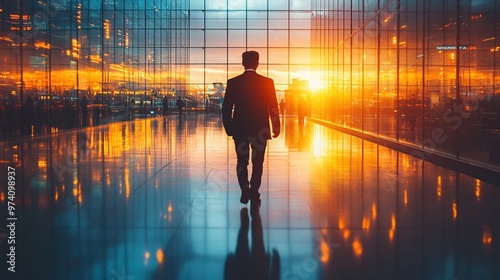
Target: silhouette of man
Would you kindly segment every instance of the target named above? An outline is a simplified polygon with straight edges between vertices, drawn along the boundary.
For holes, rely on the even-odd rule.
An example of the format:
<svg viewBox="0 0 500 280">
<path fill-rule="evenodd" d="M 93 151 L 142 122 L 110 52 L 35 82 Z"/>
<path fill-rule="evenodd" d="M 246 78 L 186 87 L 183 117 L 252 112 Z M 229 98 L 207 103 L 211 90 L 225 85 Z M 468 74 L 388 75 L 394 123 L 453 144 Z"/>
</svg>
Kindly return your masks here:
<svg viewBox="0 0 500 280">
<path fill-rule="evenodd" d="M 242 64 L 245 70 L 243 74 L 228 80 L 222 111 L 223 125 L 228 136 L 232 136 L 234 140 L 237 157 L 237 172 L 238 182 L 242 192 L 240 199 L 241 203 L 246 204 L 250 200 L 256 203 L 260 203 L 260 195 L 259 191 L 263 169 L 264 155 L 267 144 L 267 140 L 271 139 L 271 131 L 269 121 L 271 117 L 272 125 L 273 138 L 279 137 L 280 131 L 280 126 L 279 113 L 275 89 L 273 80 L 256 73 L 256 70 L 259 64 L 259 54 L 254 51 L 247 51 L 242 54 Z M 252 173 L 250 181 L 248 179 L 248 167 L 250 155 L 250 146 L 252 153 Z"/>
</svg>

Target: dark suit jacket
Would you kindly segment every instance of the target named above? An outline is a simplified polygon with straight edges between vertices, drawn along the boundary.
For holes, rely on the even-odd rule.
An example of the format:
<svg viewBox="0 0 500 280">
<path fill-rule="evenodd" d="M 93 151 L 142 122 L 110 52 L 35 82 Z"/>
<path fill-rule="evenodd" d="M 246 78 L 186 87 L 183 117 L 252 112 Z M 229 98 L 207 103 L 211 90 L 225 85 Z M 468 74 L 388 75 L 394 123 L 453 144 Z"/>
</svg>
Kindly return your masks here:
<svg viewBox="0 0 500 280">
<path fill-rule="evenodd" d="M 254 71 L 245 71 L 243 74 L 228 80 L 222 111 L 223 124 L 227 134 L 236 139 L 241 139 L 250 136 L 256 136 L 260 139 L 271 139 L 271 134 L 269 120 L 271 116 L 273 133 L 280 133 L 280 128 L 279 111 L 274 84 L 273 80 L 258 74 Z"/>
</svg>

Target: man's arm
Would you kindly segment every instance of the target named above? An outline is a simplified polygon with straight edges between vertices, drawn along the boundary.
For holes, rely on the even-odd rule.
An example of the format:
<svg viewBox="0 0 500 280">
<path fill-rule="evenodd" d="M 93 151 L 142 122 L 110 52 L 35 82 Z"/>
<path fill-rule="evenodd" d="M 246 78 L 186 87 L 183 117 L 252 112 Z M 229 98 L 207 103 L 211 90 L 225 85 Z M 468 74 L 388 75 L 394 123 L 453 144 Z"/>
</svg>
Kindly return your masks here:
<svg viewBox="0 0 500 280">
<path fill-rule="evenodd" d="M 224 97 L 224 101 L 222 107 L 222 117 L 223 125 L 228 136 L 233 136 L 232 119 L 234 103 L 232 91 L 232 87 L 230 81 L 227 82 L 226 92 Z"/>
<path fill-rule="evenodd" d="M 271 119 L 273 136 L 271 137 L 275 138 L 279 136 L 280 132 L 280 120 L 279 113 L 278 104 L 276 96 L 276 93 L 273 80 L 271 80 L 270 84 L 270 90 L 272 90 L 270 93 L 269 108 L 269 112 Z"/>
</svg>

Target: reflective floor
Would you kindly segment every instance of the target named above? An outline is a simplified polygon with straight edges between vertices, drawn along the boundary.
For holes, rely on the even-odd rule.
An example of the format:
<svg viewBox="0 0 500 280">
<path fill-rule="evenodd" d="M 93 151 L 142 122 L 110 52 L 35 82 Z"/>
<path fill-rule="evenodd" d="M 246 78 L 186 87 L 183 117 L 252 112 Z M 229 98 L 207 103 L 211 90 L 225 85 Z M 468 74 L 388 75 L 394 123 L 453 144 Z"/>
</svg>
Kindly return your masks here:
<svg viewBox="0 0 500 280">
<path fill-rule="evenodd" d="M 2 279 L 346 279 L 500 279 L 500 185 L 492 185 L 470 177 L 310 122 L 301 128 L 294 117 L 285 118 L 282 136 L 269 142 L 261 190 L 262 202 L 260 208 L 240 204 L 235 168 L 236 159 L 232 140 L 225 135 L 218 115 L 192 114 L 179 119 L 175 116 L 104 125 L 1 143 L 0 179 L 3 186 L 15 184 L 15 190 L 2 187 L 0 195 L 1 219 L 0 238 Z M 10 195 L 15 195 L 15 207 L 8 209 Z M 15 263 L 9 263 L 13 250 Z M 15 273 L 9 270 L 15 264 Z"/>
</svg>

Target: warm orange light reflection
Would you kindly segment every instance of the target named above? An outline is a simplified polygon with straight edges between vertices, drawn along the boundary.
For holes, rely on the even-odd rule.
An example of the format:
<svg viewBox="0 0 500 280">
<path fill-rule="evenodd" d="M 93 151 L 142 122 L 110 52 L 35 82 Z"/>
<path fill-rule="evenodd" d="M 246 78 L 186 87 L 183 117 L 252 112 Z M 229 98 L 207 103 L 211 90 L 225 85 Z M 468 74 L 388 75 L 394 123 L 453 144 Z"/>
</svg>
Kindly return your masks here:
<svg viewBox="0 0 500 280">
<path fill-rule="evenodd" d="M 150 255 L 149 251 L 146 251 L 145 254 L 145 259 L 148 260 L 149 260 L 150 256 Z"/>
<path fill-rule="evenodd" d="M 125 197 L 128 198 L 129 198 L 131 189 L 130 182 L 130 171 L 128 167 L 128 166 L 124 169 L 124 173 L 125 191 Z"/>
<path fill-rule="evenodd" d="M 344 239 L 344 240 L 348 240 L 350 236 L 350 230 L 346 228 L 345 222 L 343 218 L 339 218 L 338 225 L 339 229 L 342 231 L 342 235 Z"/>
<path fill-rule="evenodd" d="M 343 236 L 344 240 L 348 240 L 350 236 L 350 231 L 347 229 L 343 231 Z"/>
<path fill-rule="evenodd" d="M 320 259 L 322 263 L 327 264 L 329 260 L 330 255 L 331 255 L 330 251 L 330 247 L 327 242 L 323 241 L 322 240 L 320 247 L 321 252 L 320 253 Z"/>
<path fill-rule="evenodd" d="M 408 203 L 408 192 L 405 188 L 404 193 L 404 203 L 406 207 Z"/>
<path fill-rule="evenodd" d="M 481 188 L 481 184 L 479 179 L 478 181 L 476 178 L 476 186 L 475 193 L 477 202 L 478 201 L 480 201 Z"/>
<path fill-rule="evenodd" d="M 361 242 L 359 240 L 355 239 L 352 244 L 354 254 L 359 257 L 363 254 L 363 250 Z"/>
<path fill-rule="evenodd" d="M 391 229 L 389 229 L 389 240 L 392 242 L 394 239 L 395 230 Z"/>
<path fill-rule="evenodd" d="M 368 231 L 370 228 L 370 222 L 369 218 L 364 217 L 362 223 L 362 227 L 363 229 Z"/>
<path fill-rule="evenodd" d="M 483 231 L 483 233 L 482 242 L 484 247 L 489 247 L 491 245 L 492 241 L 492 236 L 491 231 L 487 228 L 486 227 Z"/>
<path fill-rule="evenodd" d="M 0 193 L 0 201 L 3 202 L 5 201 L 5 195 L 2 191 L 2 193 Z"/>
<path fill-rule="evenodd" d="M 456 219 L 457 217 L 457 204 L 455 203 L 454 202 L 452 206 L 453 214 L 453 218 Z"/>
<path fill-rule="evenodd" d="M 377 210 L 376 203 L 373 203 L 372 206 L 372 219 L 375 220 L 377 216 Z"/>
<path fill-rule="evenodd" d="M 442 180 L 441 176 L 438 176 L 437 179 L 438 180 L 437 183 L 437 192 L 438 200 L 440 200 L 442 195 Z"/>
<path fill-rule="evenodd" d="M 338 226 L 340 230 L 341 230 L 345 228 L 345 223 L 343 219 L 341 217 L 338 222 Z"/>
<path fill-rule="evenodd" d="M 50 49 L 51 46 L 50 43 L 49 43 L 38 41 L 39 42 L 35 42 L 35 48 L 40 49 L 38 48 L 46 49 Z"/>
<path fill-rule="evenodd" d="M 395 214 L 392 214 L 391 217 L 391 228 L 389 230 L 389 240 L 392 241 L 393 241 L 396 228 L 396 221 Z"/>
<path fill-rule="evenodd" d="M 38 162 L 38 167 L 41 168 L 45 168 L 47 167 L 47 163 L 45 159 L 39 159 Z"/>
<path fill-rule="evenodd" d="M 163 264 L 164 258 L 164 254 L 162 249 L 158 249 L 156 253 L 156 257 L 159 264 Z"/>
</svg>

